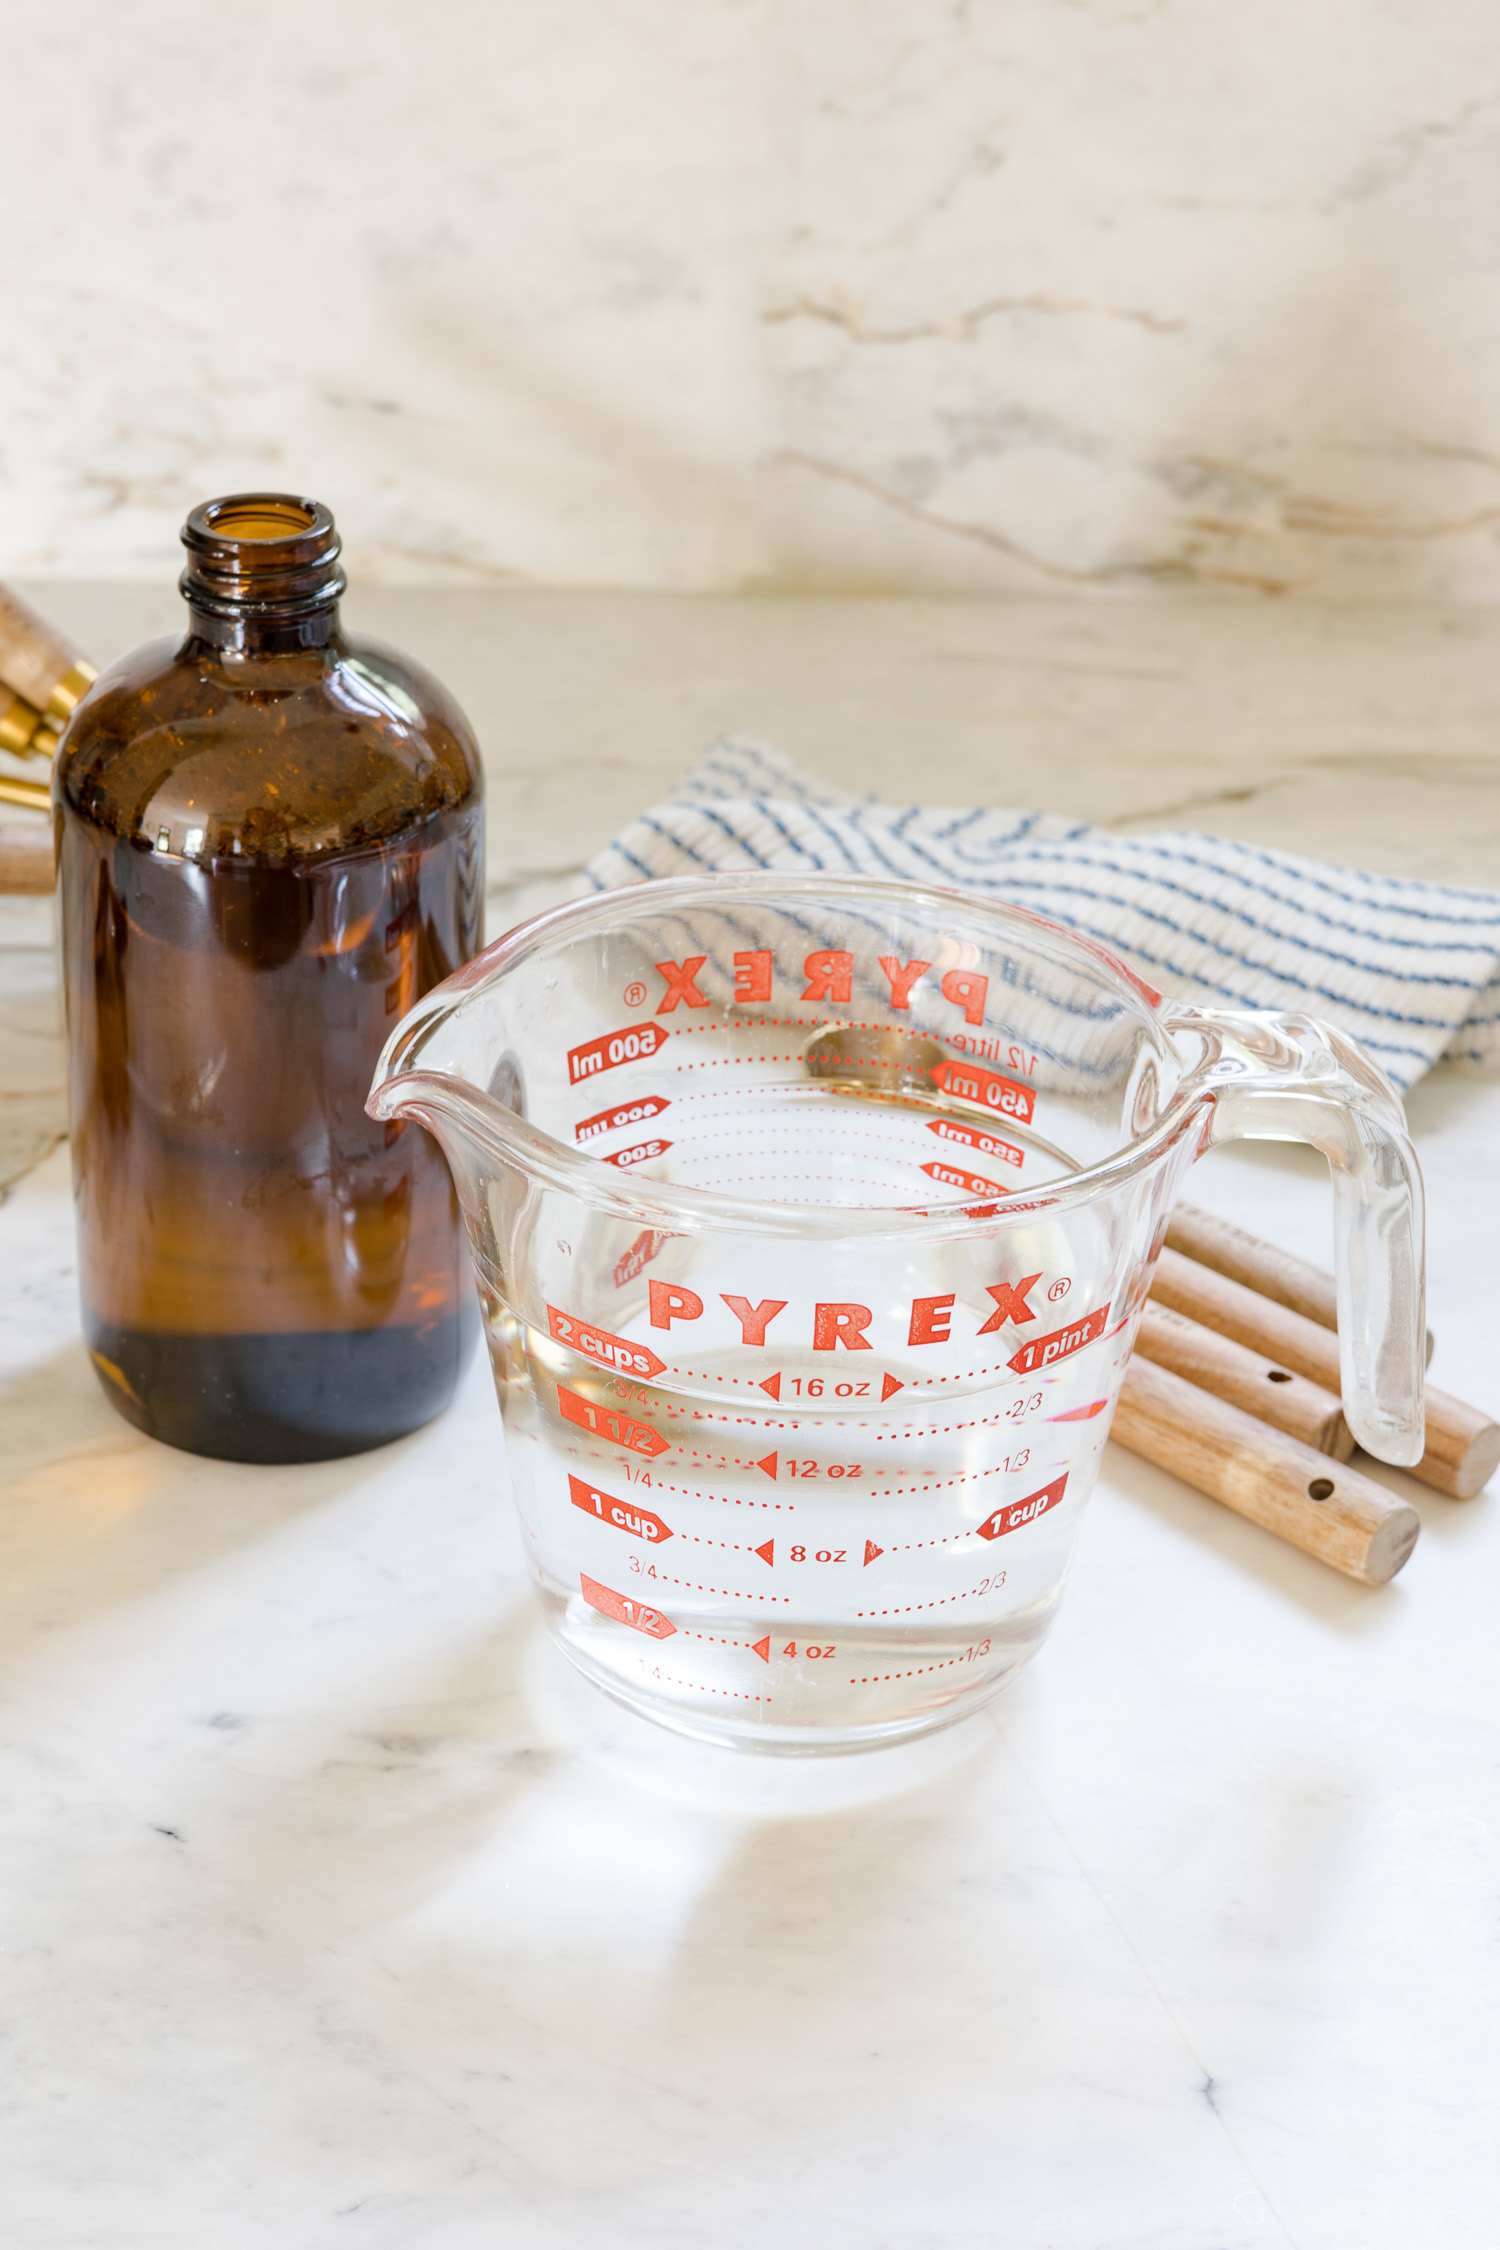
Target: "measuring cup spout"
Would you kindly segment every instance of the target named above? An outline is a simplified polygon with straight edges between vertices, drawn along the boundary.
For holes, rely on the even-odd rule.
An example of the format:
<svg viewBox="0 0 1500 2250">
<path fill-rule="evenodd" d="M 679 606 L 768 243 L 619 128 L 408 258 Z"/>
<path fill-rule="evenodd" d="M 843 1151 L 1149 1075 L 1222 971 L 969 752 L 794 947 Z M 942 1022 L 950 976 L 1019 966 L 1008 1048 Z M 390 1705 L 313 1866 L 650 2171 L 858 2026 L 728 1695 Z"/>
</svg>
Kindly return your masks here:
<svg viewBox="0 0 1500 2250">
<path fill-rule="evenodd" d="M 461 1197 L 467 1206 L 471 1181 L 504 1160 L 503 1136 L 506 1119 L 525 1111 L 519 1069 L 508 1054 L 498 1064 L 488 1055 L 481 1066 L 463 1050 L 467 1017 L 462 991 L 473 976 L 473 965 L 418 1003 L 394 1030 L 379 1060 L 366 1105 L 367 1114 L 378 1121 L 417 1121 L 433 1134 L 448 1161 Z"/>
<path fill-rule="evenodd" d="M 442 1148 L 461 1193 L 477 1167 L 493 1166 L 494 1122 L 502 1113 L 502 1105 L 489 1095 L 460 1078 L 441 1071 L 408 1070 L 377 1079 L 366 1102 L 367 1113 L 377 1120 L 417 1121 L 431 1132 Z"/>
</svg>

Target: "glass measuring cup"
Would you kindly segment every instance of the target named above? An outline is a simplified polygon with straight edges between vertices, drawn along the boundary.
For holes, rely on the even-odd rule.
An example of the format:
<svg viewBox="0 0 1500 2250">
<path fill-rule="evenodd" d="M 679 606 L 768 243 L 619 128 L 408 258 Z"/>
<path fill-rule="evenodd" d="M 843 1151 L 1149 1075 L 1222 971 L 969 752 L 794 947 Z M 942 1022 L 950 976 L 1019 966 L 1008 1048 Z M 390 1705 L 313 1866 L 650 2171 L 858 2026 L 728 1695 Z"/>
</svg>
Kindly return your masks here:
<svg viewBox="0 0 1500 2250">
<path fill-rule="evenodd" d="M 377 1118 L 421 1120 L 440 1140 L 460 1191 L 502 1411 L 509 1471 L 537 1594 L 551 1630 L 579 1669 L 623 1703 L 690 1735 L 783 1753 L 839 1751 L 913 1735 L 956 1720 L 996 1691 L 1040 1646 L 1057 1603 L 1171 1205 L 1188 1168 L 1210 1143 L 1241 1137 L 1307 1140 L 1333 1168 L 1343 1394 L 1355 1436 L 1381 1459 L 1411 1464 L 1421 1454 L 1424 1317 L 1421 1177 L 1389 1082 L 1352 1042 L 1303 1016 L 1196 1010 L 1168 1003 L 1101 948 L 1027 912 L 916 885 L 820 875 L 727 875 L 646 883 L 566 907 L 517 928 L 428 995 L 388 1042 L 368 1107 Z"/>
</svg>

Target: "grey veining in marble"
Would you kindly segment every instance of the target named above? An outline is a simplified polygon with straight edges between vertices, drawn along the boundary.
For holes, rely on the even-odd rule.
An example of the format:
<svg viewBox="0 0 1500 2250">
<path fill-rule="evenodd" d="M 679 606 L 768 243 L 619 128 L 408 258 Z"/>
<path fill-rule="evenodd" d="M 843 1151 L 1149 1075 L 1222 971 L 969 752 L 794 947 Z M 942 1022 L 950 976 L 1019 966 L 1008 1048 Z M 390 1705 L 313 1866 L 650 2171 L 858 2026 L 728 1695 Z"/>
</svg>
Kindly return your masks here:
<svg viewBox="0 0 1500 2250">
<path fill-rule="evenodd" d="M 189 507 L 213 492 L 291 483 L 333 503 L 366 578 L 567 586 L 1147 592 L 1186 585 L 1387 599 L 1498 597 L 1500 248 L 1493 185 L 1500 93 L 1493 15 L 1485 0 L 1325 1 L 1019 0 L 628 0 L 432 0 L 419 12 L 357 0 L 262 0 L 253 13 L 192 13 L 178 0 L 59 0 L 9 23 L 7 175 L 16 212 L 0 270 L 0 575 L 153 574 Z M 254 143 L 255 192 L 225 148 Z"/>
</svg>

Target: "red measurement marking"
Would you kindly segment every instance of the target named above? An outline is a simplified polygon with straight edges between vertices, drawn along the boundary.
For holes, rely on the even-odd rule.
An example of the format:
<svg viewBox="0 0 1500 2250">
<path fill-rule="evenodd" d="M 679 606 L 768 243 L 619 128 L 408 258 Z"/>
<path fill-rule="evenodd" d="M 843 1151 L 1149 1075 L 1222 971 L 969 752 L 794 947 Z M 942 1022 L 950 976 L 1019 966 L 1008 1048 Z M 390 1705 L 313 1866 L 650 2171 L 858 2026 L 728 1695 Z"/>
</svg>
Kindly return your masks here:
<svg viewBox="0 0 1500 2250">
<path fill-rule="evenodd" d="M 586 1574 L 580 1573 L 580 1587 L 585 1600 L 600 1613 L 625 1624 L 657 1640 L 673 1636 L 677 1630 L 674 1624 L 660 1612 L 606 1587 Z"/>
<path fill-rule="evenodd" d="M 769 1566 L 774 1567 L 774 1537 L 756 1547 L 753 1552 Z"/>
<path fill-rule="evenodd" d="M 1031 1522 L 1061 1501 L 1067 1482 L 1067 1471 L 1058 1479 L 1031 1495 L 998 1509 L 978 1527 L 980 1536 L 994 1540 Z"/>
<path fill-rule="evenodd" d="M 755 1462 L 754 1465 L 769 1477 L 772 1481 L 776 1481 L 778 1473 L 778 1453 L 773 1452 Z"/>
<path fill-rule="evenodd" d="M 952 1185 L 974 1195 L 996 1194 L 1003 1195 L 1008 1192 L 1000 1183 L 935 1160 L 920 1167 L 924 1174 L 942 1183 Z"/>
<path fill-rule="evenodd" d="M 935 1067 L 931 1073 L 932 1081 L 953 1097 L 974 1101 L 989 1109 L 1015 1118 L 1022 1123 L 1030 1122 L 1034 1112 L 1035 1098 L 1033 1090 L 998 1073 L 981 1070 L 967 1062 L 949 1060 Z"/>
<path fill-rule="evenodd" d="M 765 1663 L 769 1664 L 770 1633 L 751 1645 L 752 1649 Z"/>
<path fill-rule="evenodd" d="M 654 1055 L 671 1034 L 650 1022 L 604 1034 L 566 1052 L 570 1083 L 577 1085 L 607 1070 L 628 1062 Z"/>
<path fill-rule="evenodd" d="M 1015 1373 L 1026 1374 L 1071 1355 L 1099 1337 L 1103 1332 L 1109 1308 L 1107 1304 L 1082 1320 L 1044 1336 L 1029 1340 L 1009 1360 L 1008 1365 Z"/>
<path fill-rule="evenodd" d="M 636 1278 L 656 1255 L 668 1236 L 664 1233 L 645 1230 L 615 1264 L 614 1281 L 617 1288 L 623 1287 Z"/>
<path fill-rule="evenodd" d="M 650 1543 L 659 1544 L 673 1536 L 672 1530 L 651 1511 L 637 1508 L 570 1474 L 568 1479 L 572 1504 L 601 1521 Z"/>
<path fill-rule="evenodd" d="M 882 1554 L 885 1550 L 867 1539 L 865 1544 L 864 1557 L 864 1566 L 868 1567 L 870 1563 Z"/>
<path fill-rule="evenodd" d="M 564 1420 L 647 1458 L 654 1458 L 669 1449 L 668 1441 L 653 1427 L 615 1410 L 586 1400 L 559 1383 L 557 1390 L 559 1408 Z"/>
<path fill-rule="evenodd" d="M 613 1166 L 627 1168 L 663 1154 L 673 1145 L 670 1140 L 654 1139 L 609 1155 L 604 1160 Z"/>
<path fill-rule="evenodd" d="M 973 1148 L 990 1157 L 1020 1168 L 1025 1155 L 1022 1149 L 996 1136 L 975 1128 L 942 1120 L 932 1120 L 926 1128 L 939 1138 Z"/>
<path fill-rule="evenodd" d="M 653 1376 L 665 1370 L 666 1364 L 649 1347 L 628 1341 L 603 1328 L 561 1312 L 550 1306 L 546 1307 L 550 1336 L 599 1363 L 640 1376 Z"/>
<path fill-rule="evenodd" d="M 899 1375 L 883 1375 L 879 1382 L 879 1394 L 884 1399 L 891 1399 L 898 1390 L 904 1390 L 906 1386 Z M 774 1375 L 768 1375 L 759 1387 L 780 1406 L 780 1367 Z"/>
<path fill-rule="evenodd" d="M 671 1105 L 666 1097 L 654 1095 L 607 1109 L 580 1121 L 575 1127 L 575 1139 L 581 1143 L 625 1126 L 645 1122 L 665 1111 Z"/>
<path fill-rule="evenodd" d="M 1106 1409 L 1109 1403 L 1108 1399 L 1100 1398 L 1085 1406 L 1077 1408 L 1046 1418 L 1049 1422 L 1058 1423 L 1081 1422 L 1095 1417 Z"/>
</svg>

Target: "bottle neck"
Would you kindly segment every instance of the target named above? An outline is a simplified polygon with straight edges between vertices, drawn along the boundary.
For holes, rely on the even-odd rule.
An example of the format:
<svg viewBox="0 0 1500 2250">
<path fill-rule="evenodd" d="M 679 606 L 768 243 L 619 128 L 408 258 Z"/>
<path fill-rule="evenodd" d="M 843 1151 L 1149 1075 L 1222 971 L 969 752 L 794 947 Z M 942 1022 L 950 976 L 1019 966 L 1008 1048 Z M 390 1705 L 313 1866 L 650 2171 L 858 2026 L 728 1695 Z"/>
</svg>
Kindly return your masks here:
<svg viewBox="0 0 1500 2250">
<path fill-rule="evenodd" d="M 279 494 L 243 494 L 209 502 L 191 512 L 181 536 L 189 558 L 179 585 L 190 610 L 192 636 L 222 651 L 250 655 L 286 654 L 327 646 L 339 632 L 339 600 L 347 582 L 338 561 L 341 544 L 330 512 L 318 502 Z"/>
</svg>

